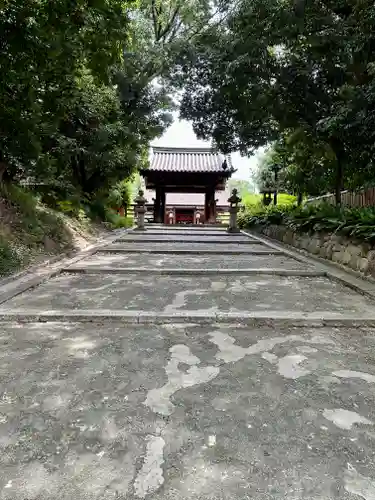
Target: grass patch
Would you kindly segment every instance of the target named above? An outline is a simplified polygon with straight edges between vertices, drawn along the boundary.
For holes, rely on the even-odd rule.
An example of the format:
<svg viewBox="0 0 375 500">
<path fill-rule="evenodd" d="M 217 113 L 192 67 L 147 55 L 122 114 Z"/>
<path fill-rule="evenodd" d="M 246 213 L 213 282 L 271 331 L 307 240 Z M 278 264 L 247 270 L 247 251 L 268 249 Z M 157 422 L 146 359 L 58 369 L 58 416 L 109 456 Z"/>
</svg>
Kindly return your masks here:
<svg viewBox="0 0 375 500">
<path fill-rule="evenodd" d="M 261 194 L 250 193 L 243 196 L 242 203 L 245 207 L 252 207 L 258 205 L 262 205 L 263 195 Z M 285 193 L 279 193 L 277 197 L 278 205 L 286 206 L 287 205 L 291 205 L 295 204 L 297 200 L 296 197 Z"/>
</svg>

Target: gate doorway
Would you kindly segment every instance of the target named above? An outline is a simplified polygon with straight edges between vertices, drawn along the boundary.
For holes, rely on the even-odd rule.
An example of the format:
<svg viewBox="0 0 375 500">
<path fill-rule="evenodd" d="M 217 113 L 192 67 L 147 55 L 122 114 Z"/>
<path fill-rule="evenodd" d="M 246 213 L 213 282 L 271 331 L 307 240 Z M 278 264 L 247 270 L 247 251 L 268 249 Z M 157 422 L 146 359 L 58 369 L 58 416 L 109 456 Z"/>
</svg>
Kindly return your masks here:
<svg viewBox="0 0 375 500">
<path fill-rule="evenodd" d="M 192 209 L 176 209 L 176 223 L 179 224 L 193 224 L 194 222 L 194 210 Z"/>
</svg>

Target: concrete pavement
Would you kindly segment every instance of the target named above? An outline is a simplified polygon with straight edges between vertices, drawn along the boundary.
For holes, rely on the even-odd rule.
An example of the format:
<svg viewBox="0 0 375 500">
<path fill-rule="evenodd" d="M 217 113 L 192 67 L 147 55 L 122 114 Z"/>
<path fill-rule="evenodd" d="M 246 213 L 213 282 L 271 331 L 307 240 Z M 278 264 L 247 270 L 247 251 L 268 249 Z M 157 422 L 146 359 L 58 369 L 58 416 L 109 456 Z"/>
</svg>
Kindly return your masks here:
<svg viewBox="0 0 375 500">
<path fill-rule="evenodd" d="M 228 236 L 221 228 L 169 228 L 155 226 L 143 234 L 124 233 L 98 251 L 62 265 L 47 280 L 44 272 L 39 285 L 30 276 L 31 289 L 22 292 L 15 285 L 13 298 L 7 288 L 7 299 L 0 307 L 0 500 L 53 499 L 242 500 L 248 499 L 375 500 L 375 306 L 370 285 L 363 286 L 366 296 L 353 289 L 353 277 L 346 275 L 335 281 L 319 263 L 293 255 L 279 246 L 272 248 L 268 243 L 241 235 Z"/>
</svg>

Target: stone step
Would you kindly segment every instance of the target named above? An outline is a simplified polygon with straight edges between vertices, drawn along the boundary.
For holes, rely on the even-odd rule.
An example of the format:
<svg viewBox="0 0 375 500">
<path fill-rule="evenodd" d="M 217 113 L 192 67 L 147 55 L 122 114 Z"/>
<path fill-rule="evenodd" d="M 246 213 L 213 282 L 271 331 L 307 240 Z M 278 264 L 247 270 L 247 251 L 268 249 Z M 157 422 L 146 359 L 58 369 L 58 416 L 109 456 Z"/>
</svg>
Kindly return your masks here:
<svg viewBox="0 0 375 500">
<path fill-rule="evenodd" d="M 76 265 L 62 269 L 62 273 L 101 274 L 138 274 L 153 275 L 176 276 L 224 276 L 228 275 L 237 276 L 256 276 L 267 275 L 271 276 L 325 277 L 327 273 L 317 270 L 290 269 L 278 268 L 245 268 L 239 269 L 229 268 L 225 269 L 219 268 L 198 268 L 194 269 L 172 268 L 126 268 L 116 267 L 90 266 L 86 267 L 81 265 Z"/>
<path fill-rule="evenodd" d="M 99 252 L 122 253 L 133 253 L 138 254 L 147 253 L 185 255 L 183 254 L 192 255 L 242 255 L 284 255 L 283 251 L 270 248 L 257 244 L 253 246 L 249 245 L 241 245 L 229 244 L 224 247 L 220 247 L 208 244 L 194 245 L 184 243 L 180 244 L 172 243 L 156 244 L 153 242 L 148 242 L 141 244 L 139 242 L 136 244 L 113 244 L 109 246 L 100 248 Z"/>
<path fill-rule="evenodd" d="M 300 270 L 301 269 L 311 269 L 312 266 L 284 256 L 274 255 L 270 258 L 269 254 L 263 255 L 246 254 L 236 255 L 210 254 L 184 254 L 183 258 L 179 257 L 179 254 L 141 253 L 140 254 L 134 253 L 127 254 L 123 252 L 113 253 L 104 252 L 106 253 L 97 253 L 77 263 L 78 266 L 86 267 L 95 266 L 130 268 L 177 268 L 189 269 L 206 268 L 234 269 L 253 268 L 276 268 Z"/>
<path fill-rule="evenodd" d="M 58 309 L 44 310 L 29 308 L 14 308 L 10 309 L 0 309 L 0 320 L 6 325 L 16 321 L 19 329 L 19 322 L 23 323 L 24 330 L 27 323 L 39 322 L 55 329 L 59 323 L 65 326 L 71 323 L 75 324 L 75 331 L 78 326 L 77 322 L 91 324 L 97 321 L 107 329 L 110 324 L 118 329 L 118 324 L 145 325 L 150 325 L 154 333 L 156 325 L 184 325 L 188 327 L 192 325 L 209 327 L 217 325 L 222 327 L 226 326 L 232 328 L 248 326 L 254 327 L 281 328 L 285 327 L 289 329 L 305 327 L 311 328 L 310 332 L 319 335 L 319 329 L 323 327 L 346 328 L 375 328 L 375 314 L 347 314 L 324 312 L 318 312 L 302 313 L 291 310 L 278 311 L 273 310 L 242 313 L 212 313 L 192 311 L 170 315 L 169 313 L 147 312 L 140 310 L 127 311 L 110 309 Z M 252 336 L 253 332 L 248 332 L 248 341 Z M 358 332 L 354 331 L 352 336 Z"/>
<path fill-rule="evenodd" d="M 189 237 L 185 235 L 171 237 L 167 236 L 159 237 L 155 235 L 150 237 L 145 234 L 135 236 L 132 234 L 115 240 L 114 243 L 130 242 L 135 243 L 141 242 L 164 243 L 188 243 L 200 245 L 203 244 L 222 245 L 226 245 L 234 243 L 237 245 L 257 245 L 261 244 L 258 240 L 254 240 L 247 237 L 236 237 L 233 239 L 230 235 L 218 238 L 219 237 L 210 237 L 206 236 L 197 238 L 198 237 Z"/>
<path fill-rule="evenodd" d="M 149 236 L 179 236 L 183 235 L 183 236 L 204 237 L 208 236 L 215 237 L 227 237 L 231 238 L 242 237 L 246 236 L 242 233 L 227 233 L 226 231 L 210 230 L 212 231 L 206 230 L 197 231 L 195 230 L 153 230 L 147 229 L 146 231 L 137 233 L 132 231 L 133 232 L 128 233 L 134 235 L 143 234 Z"/>
<path fill-rule="evenodd" d="M 235 313 L 239 316 L 250 312 L 291 311 L 301 314 L 314 312 L 318 314 L 333 313 L 370 316 L 375 315 L 375 303 L 369 299 L 340 284 L 323 277 L 264 276 L 232 276 L 228 275 L 206 276 L 171 276 L 136 273 L 123 275 L 119 274 L 69 274 L 59 275 L 31 290 L 17 296 L 5 303 L 2 307 L 11 308 L 39 309 L 41 311 L 70 309 L 141 310 L 148 312 L 162 312 L 167 314 L 218 313 Z"/>
<path fill-rule="evenodd" d="M 149 223 L 145 225 L 146 229 L 151 229 L 155 228 L 179 230 L 190 229 L 194 229 L 195 231 L 206 230 L 222 230 L 224 233 L 227 229 L 229 225 L 221 224 L 166 224 Z"/>
</svg>

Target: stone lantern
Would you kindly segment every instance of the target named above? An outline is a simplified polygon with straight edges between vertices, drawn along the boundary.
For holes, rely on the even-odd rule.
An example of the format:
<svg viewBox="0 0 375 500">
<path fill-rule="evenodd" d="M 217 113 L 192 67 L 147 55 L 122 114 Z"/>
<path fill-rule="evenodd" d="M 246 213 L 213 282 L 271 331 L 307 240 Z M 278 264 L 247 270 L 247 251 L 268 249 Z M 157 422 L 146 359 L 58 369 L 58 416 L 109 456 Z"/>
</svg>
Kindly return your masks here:
<svg viewBox="0 0 375 500">
<path fill-rule="evenodd" d="M 134 201 L 135 203 L 135 211 L 137 223 L 135 230 L 141 231 L 145 231 L 145 214 L 147 210 L 145 206 L 147 200 L 144 196 L 144 191 L 140 189 L 137 196 Z"/>
<path fill-rule="evenodd" d="M 230 211 L 230 219 L 229 226 L 227 230 L 227 232 L 232 233 L 239 233 L 240 231 L 237 224 L 237 216 L 239 209 L 239 203 L 241 202 L 241 198 L 238 196 L 238 192 L 237 189 L 233 189 L 231 197 L 227 200 L 230 204 L 229 213 Z"/>
<path fill-rule="evenodd" d="M 261 187 L 260 192 L 261 193 L 263 197 L 262 202 L 264 206 L 269 206 L 272 202 L 272 196 L 275 191 L 275 187 L 273 182 L 271 180 L 267 179 L 263 184 Z"/>
<path fill-rule="evenodd" d="M 168 223 L 171 225 L 175 224 L 175 210 L 173 207 L 168 213 Z"/>
</svg>

